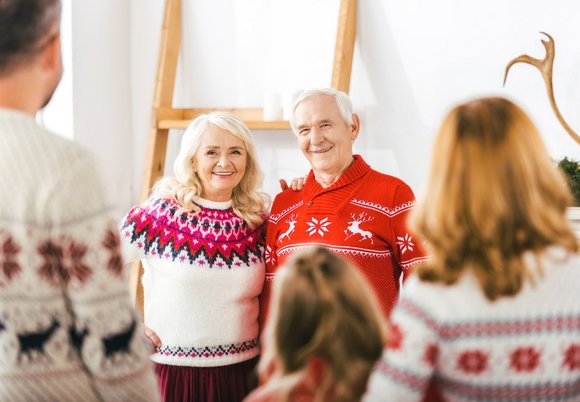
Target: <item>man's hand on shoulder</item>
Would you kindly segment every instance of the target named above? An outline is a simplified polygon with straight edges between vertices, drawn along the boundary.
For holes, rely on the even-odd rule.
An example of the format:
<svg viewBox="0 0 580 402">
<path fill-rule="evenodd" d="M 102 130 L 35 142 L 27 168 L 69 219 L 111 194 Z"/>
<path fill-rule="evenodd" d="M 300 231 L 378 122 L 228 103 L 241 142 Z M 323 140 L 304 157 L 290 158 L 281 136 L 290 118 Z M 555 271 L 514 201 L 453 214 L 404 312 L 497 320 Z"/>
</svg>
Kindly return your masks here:
<svg viewBox="0 0 580 402">
<path fill-rule="evenodd" d="M 292 179 L 290 184 L 289 186 L 287 182 L 284 178 L 279 180 L 281 190 L 283 191 L 289 188 L 290 188 L 294 191 L 299 191 L 303 189 L 305 180 L 306 180 L 306 177 L 299 177 Z"/>
</svg>

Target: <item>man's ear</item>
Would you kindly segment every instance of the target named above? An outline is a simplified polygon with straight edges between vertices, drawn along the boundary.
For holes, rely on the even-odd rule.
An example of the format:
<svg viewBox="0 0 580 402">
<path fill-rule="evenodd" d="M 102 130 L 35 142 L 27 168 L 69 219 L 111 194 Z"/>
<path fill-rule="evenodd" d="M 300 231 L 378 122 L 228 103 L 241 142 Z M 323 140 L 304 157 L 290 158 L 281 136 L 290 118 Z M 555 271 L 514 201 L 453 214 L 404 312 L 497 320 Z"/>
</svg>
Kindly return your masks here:
<svg viewBox="0 0 580 402">
<path fill-rule="evenodd" d="M 353 122 L 351 126 L 351 139 L 354 141 L 358 136 L 360 129 L 360 120 L 358 115 L 354 113 L 353 112 L 352 119 L 353 117 Z"/>
<path fill-rule="evenodd" d="M 61 66 L 61 39 L 60 32 L 56 32 L 51 36 L 47 45 L 43 52 L 43 67 L 47 70 L 60 70 Z"/>
</svg>

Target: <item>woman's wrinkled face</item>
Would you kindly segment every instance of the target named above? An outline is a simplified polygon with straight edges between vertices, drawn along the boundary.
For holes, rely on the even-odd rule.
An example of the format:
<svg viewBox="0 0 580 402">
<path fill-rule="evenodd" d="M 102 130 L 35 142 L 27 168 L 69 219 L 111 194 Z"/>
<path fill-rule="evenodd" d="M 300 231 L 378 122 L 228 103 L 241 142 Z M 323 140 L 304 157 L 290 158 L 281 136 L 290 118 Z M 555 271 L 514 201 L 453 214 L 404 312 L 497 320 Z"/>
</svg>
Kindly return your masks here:
<svg viewBox="0 0 580 402">
<path fill-rule="evenodd" d="M 234 189 L 241 181 L 245 173 L 247 161 L 247 154 L 244 142 L 227 131 L 211 124 L 209 124 L 201 139 L 199 147 L 193 159 L 194 169 L 198 176 L 202 184 L 202 198 L 218 202 L 231 200 Z"/>
</svg>

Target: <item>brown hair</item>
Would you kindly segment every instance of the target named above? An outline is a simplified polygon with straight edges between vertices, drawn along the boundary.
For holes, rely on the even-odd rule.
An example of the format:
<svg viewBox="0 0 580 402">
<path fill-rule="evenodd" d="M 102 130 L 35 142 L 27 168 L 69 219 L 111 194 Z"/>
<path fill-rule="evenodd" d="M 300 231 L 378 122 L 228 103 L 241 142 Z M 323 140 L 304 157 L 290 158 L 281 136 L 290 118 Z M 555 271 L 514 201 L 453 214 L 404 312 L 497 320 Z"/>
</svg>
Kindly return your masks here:
<svg viewBox="0 0 580 402">
<path fill-rule="evenodd" d="M 422 280 L 453 284 L 468 267 L 473 269 L 487 298 L 491 300 L 517 294 L 526 278 L 533 278 L 524 261 L 524 254 L 531 251 L 537 258 L 548 246 L 558 245 L 572 252 L 578 251 L 578 242 L 566 219 L 566 208 L 570 205 L 571 197 L 563 177 L 549 156 L 533 123 L 520 108 L 508 100 L 497 97 L 474 100 L 458 106 L 450 111 L 441 125 L 434 149 L 430 178 L 425 196 L 412 217 L 412 221 L 417 231 L 427 242 L 431 250 L 432 262 L 416 271 Z"/>
<path fill-rule="evenodd" d="M 61 7 L 61 0 L 0 0 L 0 75 L 7 74 L 22 62 L 42 48 L 44 38 L 51 33 L 53 26 L 59 22 Z"/>
<path fill-rule="evenodd" d="M 372 367 L 381 354 L 384 344 L 384 335 L 385 324 L 372 292 L 360 274 L 346 261 L 325 248 L 317 247 L 299 253 L 289 260 L 286 267 L 279 269 L 274 289 L 272 313 L 267 325 L 266 358 L 271 357 L 279 363 L 279 370 L 267 385 L 280 391 L 281 395 L 287 399 L 295 386 L 304 379 L 309 358 L 314 357 L 321 359 L 325 367 L 325 379 L 315 392 L 314 401 L 350 401 L 359 400 L 365 389 L 368 376 Z"/>
</svg>

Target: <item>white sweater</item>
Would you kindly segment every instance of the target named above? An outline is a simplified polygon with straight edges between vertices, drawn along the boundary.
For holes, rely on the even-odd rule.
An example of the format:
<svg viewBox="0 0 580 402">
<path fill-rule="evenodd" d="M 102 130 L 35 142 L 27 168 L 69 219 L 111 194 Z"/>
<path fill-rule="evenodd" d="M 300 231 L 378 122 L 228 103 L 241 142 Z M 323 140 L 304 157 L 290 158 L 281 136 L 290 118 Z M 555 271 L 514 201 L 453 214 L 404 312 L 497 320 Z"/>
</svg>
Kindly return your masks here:
<svg viewBox="0 0 580 402">
<path fill-rule="evenodd" d="M 201 210 L 198 214 L 189 213 L 177 214 L 178 204 L 172 200 L 152 198 L 145 203 L 131 210 L 123 222 L 121 231 L 124 248 L 132 260 L 141 259 L 143 263 L 144 311 L 145 325 L 157 333 L 162 343 L 151 358 L 154 362 L 171 365 L 199 367 L 222 366 L 242 362 L 258 355 L 258 296 L 262 290 L 264 279 L 264 224 L 252 229 L 231 210 L 231 202 L 214 202 L 198 199 Z"/>
<path fill-rule="evenodd" d="M 580 255 L 566 256 L 562 249 L 552 247 L 542 260 L 543 272 L 536 285 L 527 282 L 515 297 L 504 297 L 492 303 L 485 297 L 473 272 L 466 272 L 456 284 L 448 286 L 423 282 L 414 277 L 409 280 L 403 291 L 401 300 L 393 312 L 388 346 L 371 376 L 365 401 L 421 401 L 429 380 L 433 377 L 446 402 L 463 401 L 580 401 Z"/>
<path fill-rule="evenodd" d="M 111 205 L 106 198 L 93 158 L 80 146 L 51 134 L 39 126 L 30 115 L 0 108 L 0 401 L 159 401 L 155 379 L 140 325 L 129 298 L 127 277 L 120 256 L 120 244 Z"/>
</svg>

